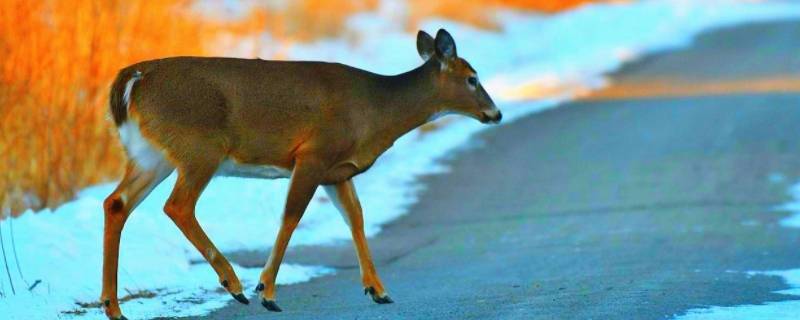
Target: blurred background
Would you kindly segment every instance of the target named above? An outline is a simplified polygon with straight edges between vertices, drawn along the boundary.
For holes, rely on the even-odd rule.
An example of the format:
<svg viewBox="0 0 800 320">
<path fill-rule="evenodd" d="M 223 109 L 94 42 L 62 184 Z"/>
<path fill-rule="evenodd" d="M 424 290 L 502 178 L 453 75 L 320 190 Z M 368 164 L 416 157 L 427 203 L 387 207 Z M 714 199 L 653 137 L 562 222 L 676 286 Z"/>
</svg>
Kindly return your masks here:
<svg viewBox="0 0 800 320">
<path fill-rule="evenodd" d="M 294 44 L 335 37 L 354 42 L 361 41 L 345 26 L 349 18 L 360 13 L 379 11 L 379 0 L 222 1 L 182 0 L 152 1 L 50 1 L 2 0 L 0 4 L 0 55 L 2 59 L 0 73 L 0 155 L 0 202 L 3 214 L 18 215 L 26 209 L 37 210 L 58 205 L 74 196 L 76 191 L 86 186 L 118 178 L 124 165 L 121 151 L 107 117 L 107 97 L 109 84 L 119 69 L 139 61 L 177 55 L 256 57 L 264 59 L 288 59 L 286 50 Z M 577 6 L 587 0 L 541 0 L 421 1 L 411 0 L 401 4 L 401 11 L 393 12 L 393 22 L 411 34 L 415 33 L 423 19 L 441 17 L 483 29 L 498 31 L 500 27 L 495 15 L 500 9 L 551 13 Z"/>
<path fill-rule="evenodd" d="M 800 107 L 800 2 L 789 0 L 441 0 L 204 0 L 118 1 L 0 0 L 0 319 L 104 319 L 99 302 L 103 228 L 102 200 L 113 190 L 127 161 L 108 113 L 108 89 L 119 68 L 144 60 L 183 55 L 339 62 L 381 74 L 399 74 L 422 64 L 415 47 L 416 31 L 446 29 L 454 36 L 459 55 L 469 61 L 503 114 L 503 125 L 488 127 L 460 116 L 446 116 L 406 135 L 355 181 L 365 213 L 365 228 L 376 265 L 396 304 L 378 307 L 363 297 L 348 228 L 324 193 L 317 192 L 294 236 L 278 277 L 280 302 L 286 318 L 340 318 L 620 319 L 796 319 L 800 311 L 800 249 L 800 140 L 797 135 Z M 120 253 L 119 295 L 127 318 L 191 317 L 260 319 L 265 311 L 258 306 L 233 305 L 209 265 L 162 212 L 175 178 L 174 173 L 137 208 L 124 229 Z M 229 259 L 246 288 L 254 288 L 278 228 L 288 180 L 220 178 L 210 183 L 197 205 L 197 217 L 212 240 Z"/>
</svg>

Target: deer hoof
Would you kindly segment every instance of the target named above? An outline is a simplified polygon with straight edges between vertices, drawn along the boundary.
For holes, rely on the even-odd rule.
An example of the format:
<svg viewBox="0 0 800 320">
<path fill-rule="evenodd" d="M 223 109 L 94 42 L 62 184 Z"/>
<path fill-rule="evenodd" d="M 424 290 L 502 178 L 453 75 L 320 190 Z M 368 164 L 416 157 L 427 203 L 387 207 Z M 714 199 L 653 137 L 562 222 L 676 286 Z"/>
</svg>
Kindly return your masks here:
<svg viewBox="0 0 800 320">
<path fill-rule="evenodd" d="M 276 304 L 274 300 L 272 300 L 262 299 L 261 302 L 262 306 L 266 308 L 268 310 L 274 312 L 282 312 L 282 309 Z"/>
<path fill-rule="evenodd" d="M 247 305 L 249 304 L 249 300 L 241 293 L 235 294 L 231 293 L 234 299 L 243 304 Z"/>
<path fill-rule="evenodd" d="M 129 320 L 123 315 L 118 316 L 120 317 L 115 317 L 111 319 L 113 320 Z"/>
<path fill-rule="evenodd" d="M 373 296 L 373 301 L 379 304 L 390 304 L 395 302 L 387 295 L 385 295 L 381 297 Z"/>
<path fill-rule="evenodd" d="M 369 293 L 373 301 L 379 304 L 389 304 L 394 302 L 388 295 L 384 293 L 382 296 L 378 295 L 373 287 L 369 287 L 364 289 L 364 291 L 365 295 Z"/>
</svg>

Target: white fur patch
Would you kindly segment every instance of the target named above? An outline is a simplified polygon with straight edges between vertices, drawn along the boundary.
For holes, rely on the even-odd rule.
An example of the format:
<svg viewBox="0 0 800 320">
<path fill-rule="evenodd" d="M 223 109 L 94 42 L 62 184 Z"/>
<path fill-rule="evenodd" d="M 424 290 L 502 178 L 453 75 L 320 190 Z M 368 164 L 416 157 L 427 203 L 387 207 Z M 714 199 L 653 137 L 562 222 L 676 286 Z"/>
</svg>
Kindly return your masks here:
<svg viewBox="0 0 800 320">
<path fill-rule="evenodd" d="M 131 93 L 135 82 L 141 79 L 141 72 L 137 70 L 133 75 L 126 83 L 125 88 L 123 94 L 123 100 L 126 106 L 126 110 L 129 106 Z"/>
<path fill-rule="evenodd" d="M 155 169 L 166 161 L 162 153 L 156 149 L 142 136 L 137 123 L 131 119 L 129 119 L 118 128 L 120 137 L 130 159 L 131 159 L 140 167 L 145 170 L 151 170 Z"/>
<path fill-rule="evenodd" d="M 221 176 L 235 177 L 252 178 L 262 178 L 266 179 L 287 178 L 291 176 L 291 171 L 287 169 L 275 166 L 263 165 L 254 165 L 238 163 L 230 159 L 228 159 L 221 164 L 217 170 L 216 175 Z"/>
<path fill-rule="evenodd" d="M 476 78 L 476 85 L 474 85 L 470 84 L 467 80 L 467 85 L 469 90 L 474 91 L 476 91 L 478 86 L 480 82 L 480 81 L 477 76 L 478 75 L 474 75 L 472 76 Z"/>
</svg>

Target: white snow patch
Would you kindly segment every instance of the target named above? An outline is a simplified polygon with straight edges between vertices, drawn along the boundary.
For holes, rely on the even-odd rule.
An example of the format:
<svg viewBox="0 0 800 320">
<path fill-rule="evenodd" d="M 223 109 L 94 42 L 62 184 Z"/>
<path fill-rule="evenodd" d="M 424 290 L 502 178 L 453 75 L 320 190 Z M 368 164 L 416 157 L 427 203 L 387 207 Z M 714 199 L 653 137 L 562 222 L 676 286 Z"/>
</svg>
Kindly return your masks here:
<svg viewBox="0 0 800 320">
<path fill-rule="evenodd" d="M 694 36 L 707 29 L 744 23 L 800 17 L 800 4 L 784 2 L 764 2 L 720 0 L 697 1 L 685 0 L 640 1 L 624 4 L 588 4 L 573 10 L 554 15 L 544 15 L 507 11 L 496 16 L 501 32 L 484 30 L 446 20 L 434 19 L 421 22 L 421 28 L 432 35 L 440 28 L 446 28 L 455 39 L 459 55 L 468 60 L 477 71 L 488 92 L 499 102 L 537 99 L 542 96 L 534 89 L 563 88 L 557 91 L 562 95 L 573 97 L 608 84 L 604 74 L 618 68 L 623 64 L 646 54 L 689 45 Z M 334 61 L 385 74 L 402 73 L 423 63 L 416 51 L 415 33 L 405 33 L 403 24 L 390 22 L 389 17 L 396 16 L 398 11 L 381 9 L 378 14 L 359 14 L 350 20 L 346 32 L 347 36 L 339 39 L 330 39 L 307 44 L 297 44 L 284 48 L 292 59 Z M 384 1 L 384 7 L 391 7 L 394 1 Z M 264 52 L 274 52 L 275 48 L 265 48 Z"/>
<path fill-rule="evenodd" d="M 687 314 L 674 318 L 678 320 L 714 320 L 751 319 L 792 320 L 797 319 L 800 314 L 800 268 L 796 269 L 765 271 L 750 271 L 746 273 L 750 276 L 768 276 L 781 277 L 790 289 L 775 291 L 777 293 L 792 296 L 797 296 L 796 300 L 766 302 L 758 305 L 718 306 L 712 306 L 705 308 L 690 309 Z M 790 216 L 779 221 L 781 226 L 791 228 L 800 228 L 800 182 L 789 189 L 794 200 L 775 209 L 783 212 L 787 211 L 792 212 Z"/>
<path fill-rule="evenodd" d="M 75 302 L 95 302 L 99 299 L 101 280 L 103 220 L 102 201 L 114 188 L 113 183 L 85 189 L 76 199 L 51 212 L 27 213 L 13 221 L 17 254 L 25 281 L 19 278 L 15 263 L 10 265 L 17 294 L 12 296 L 7 278 L 2 283 L 6 296 L 0 299 L 0 312 L 4 319 L 31 319 L 68 317 L 60 312 L 79 308 Z M 184 316 L 205 314 L 231 301 L 230 295 L 216 291 L 219 287 L 217 276 L 207 263 L 191 263 L 203 259 L 162 211 L 163 204 L 174 181 L 174 175 L 161 185 L 153 193 L 131 216 L 122 234 L 119 275 L 120 296 L 146 289 L 157 294 L 153 299 L 136 299 L 122 304 L 123 311 L 138 318 L 148 318 L 167 315 Z M 207 227 L 227 219 L 237 219 L 236 215 L 224 217 L 226 200 L 214 206 L 200 205 L 199 218 L 212 238 L 230 238 L 234 236 L 242 241 L 260 242 L 262 248 L 272 240 L 255 232 L 247 233 L 247 239 L 234 227 L 225 231 L 229 235 L 216 237 L 217 229 Z M 331 272 L 328 268 L 284 264 L 277 280 L 282 284 L 298 283 Z M 244 268 L 234 266 L 246 289 L 254 288 L 262 268 Z M 88 313 L 80 318 L 95 319 L 106 319 L 100 309 L 85 309 Z M 8 241 L 10 226 L 8 221 L 3 221 L 4 235 Z M 237 248 L 228 241 L 220 245 L 223 251 Z M 207 218 L 203 213 L 210 209 L 220 210 Z M 37 280 L 42 280 L 31 292 L 26 288 Z M 227 184 L 224 188 L 235 191 L 235 185 Z"/>
<path fill-rule="evenodd" d="M 504 123 L 557 104 L 607 83 L 602 75 L 617 68 L 623 63 L 650 52 L 686 45 L 694 35 L 709 28 L 738 23 L 800 16 L 800 6 L 782 2 L 676 1 L 639 1 L 626 4 L 598 4 L 551 16 L 508 12 L 499 17 L 503 32 L 486 31 L 444 20 L 430 20 L 423 23 L 423 28 L 431 33 L 444 26 L 454 36 L 460 53 L 479 73 L 504 115 Z M 76 199 L 51 212 L 27 213 L 14 221 L 17 248 L 24 277 L 29 284 L 38 279 L 42 281 L 31 293 L 25 290 L 14 264 L 10 264 L 17 295 L 10 295 L 10 284 L 6 277 L 0 277 L 0 289 L 7 295 L 0 299 L 0 312 L 4 319 L 26 319 L 68 317 L 59 313 L 76 308 L 75 302 L 96 302 L 100 293 L 103 218 L 102 202 L 115 186 L 108 184 L 85 189 Z M 203 259 L 161 210 L 175 180 L 174 173 L 152 193 L 131 216 L 123 233 L 120 254 L 120 292 L 150 290 L 159 293 L 154 299 L 138 299 L 122 304 L 123 311 L 130 317 L 141 318 L 157 316 L 202 315 L 232 300 L 226 293 L 218 293 L 217 277 L 209 265 L 189 263 Z M 431 133 L 413 132 L 404 136 L 365 173 L 354 180 L 365 212 L 365 231 L 369 237 L 379 233 L 381 225 L 405 213 L 422 187 L 414 181 L 416 176 L 446 171 L 439 161 L 459 148 L 477 145 L 472 134 L 486 127 L 473 120 L 460 118 Z M 271 245 L 277 232 L 289 180 L 262 180 L 218 177 L 209 186 L 198 203 L 197 216 L 209 236 L 222 251 L 266 249 Z M 386 74 L 405 72 L 423 63 L 416 52 L 414 34 L 405 32 L 397 17 L 405 8 L 397 2 L 385 1 L 377 13 L 356 15 L 348 23 L 348 36 L 281 48 L 264 48 L 267 53 L 285 49 L 291 59 L 336 61 Z M 338 241 L 350 241 L 350 233 L 346 224 L 320 190 L 310 205 L 291 244 L 327 244 Z M 327 268 L 283 265 L 278 277 L 280 283 L 294 283 L 332 272 Z M 236 269 L 246 289 L 255 286 L 260 269 Z M 531 87 L 565 88 L 546 95 L 531 94 Z M 92 309 L 81 318 L 102 318 L 100 310 Z"/>
<path fill-rule="evenodd" d="M 784 227 L 793 228 L 800 228 L 800 183 L 794 185 L 790 188 L 789 193 L 797 200 L 778 207 L 777 209 L 781 211 L 788 211 L 793 213 L 780 221 L 780 225 Z"/>
<path fill-rule="evenodd" d="M 798 310 L 800 310 L 800 300 L 792 300 L 788 301 L 768 302 L 758 305 L 743 305 L 726 307 L 714 306 L 707 308 L 690 309 L 686 315 L 681 316 L 674 318 L 677 320 L 720 320 L 753 319 L 788 320 L 793 320 L 798 319 Z M 776 293 L 784 294 L 794 296 L 800 296 L 800 269 L 791 269 L 793 270 L 773 271 L 754 271 L 748 272 L 749 275 L 756 276 L 760 275 L 765 276 L 774 276 L 783 278 L 791 288 L 786 290 L 776 291 Z"/>
</svg>

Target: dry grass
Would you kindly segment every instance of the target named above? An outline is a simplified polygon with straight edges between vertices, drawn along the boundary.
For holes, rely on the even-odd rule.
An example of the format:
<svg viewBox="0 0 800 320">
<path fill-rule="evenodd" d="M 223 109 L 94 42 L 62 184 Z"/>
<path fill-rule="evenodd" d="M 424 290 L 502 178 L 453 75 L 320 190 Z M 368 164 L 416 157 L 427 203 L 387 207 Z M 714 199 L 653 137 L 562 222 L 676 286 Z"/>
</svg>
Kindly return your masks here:
<svg viewBox="0 0 800 320">
<path fill-rule="evenodd" d="M 133 300 L 138 299 L 150 299 L 155 297 L 159 294 L 156 292 L 145 290 L 140 290 L 132 291 L 126 288 L 125 287 L 126 294 L 120 298 L 119 297 L 119 302 L 122 303 Z M 103 306 L 101 301 L 94 301 L 90 302 L 76 302 L 76 305 L 83 309 L 75 309 L 61 312 L 67 314 L 71 314 L 78 315 L 87 313 L 85 309 L 96 308 L 102 308 Z M 159 293 L 165 291 L 162 289 L 158 289 Z"/>
<path fill-rule="evenodd" d="M 348 17 L 354 13 L 376 9 L 378 0 L 314 0 L 292 1 L 282 6 L 255 5 L 248 15 L 232 20 L 214 20 L 193 10 L 193 0 L 144 1 L 118 0 L 40 0 L 0 0 L 0 136 L 0 218 L 9 213 L 16 215 L 29 208 L 38 209 L 55 206 L 73 197 L 76 191 L 90 185 L 119 178 L 125 160 L 107 115 L 107 93 L 109 84 L 119 69 L 134 62 L 166 56 L 225 54 L 223 50 L 207 47 L 223 36 L 242 37 L 268 31 L 276 40 L 287 43 L 337 35 Z M 431 16 L 440 16 L 485 27 L 494 27 L 485 7 L 507 7 L 553 11 L 571 7 L 586 0 L 521 0 L 439 1 L 409 0 L 409 15 L 405 24 L 412 30 L 421 19 Z M 257 42 L 251 55 L 258 55 L 259 47 Z"/>
<path fill-rule="evenodd" d="M 0 201 L 3 212 L 18 213 L 27 208 L 37 209 L 56 205 L 73 196 L 75 191 L 83 187 L 117 177 L 125 163 L 107 117 L 107 89 L 117 70 L 136 61 L 171 55 L 201 55 L 209 52 L 203 45 L 222 32 L 238 32 L 244 26 L 260 27 L 251 20 L 240 22 L 210 22 L 189 10 L 190 1 L 95 1 L 91 0 L 57 1 L 1 0 L 0 5 L 0 86 Z"/>
</svg>

